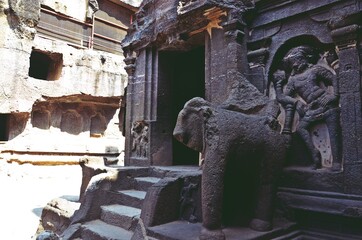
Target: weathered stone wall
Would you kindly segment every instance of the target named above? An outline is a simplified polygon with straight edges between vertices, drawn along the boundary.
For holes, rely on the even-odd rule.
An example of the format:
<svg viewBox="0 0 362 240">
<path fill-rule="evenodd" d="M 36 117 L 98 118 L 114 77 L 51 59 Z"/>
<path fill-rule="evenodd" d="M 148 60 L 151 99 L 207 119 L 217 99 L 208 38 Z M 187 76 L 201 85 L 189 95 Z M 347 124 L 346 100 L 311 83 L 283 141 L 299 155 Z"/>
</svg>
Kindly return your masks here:
<svg viewBox="0 0 362 240">
<path fill-rule="evenodd" d="M 83 50 L 79 50 L 62 43 L 36 37 L 34 43 L 33 48 L 47 52 L 63 54 L 63 66 L 61 75 L 59 80 L 53 81 L 44 81 L 32 78 L 27 79 L 39 88 L 40 88 L 43 95 L 52 96 L 59 96 L 64 93 L 71 94 L 82 93 L 97 96 L 119 96 L 123 94 L 123 89 L 127 82 L 127 77 L 124 69 L 123 56 L 108 53 L 99 51 L 94 51 L 89 49 Z"/>
<path fill-rule="evenodd" d="M 0 1 L 0 9 L 3 9 L 0 13 L 1 32 L 0 37 L 0 63 L 1 61 L 0 70 L 1 74 L 0 83 L 1 87 L 0 94 L 0 102 L 1 100 L 0 112 L 4 113 L 16 111 L 23 112 L 27 109 L 29 112 L 29 105 L 23 103 L 21 99 L 16 99 L 15 96 L 21 96 L 20 89 L 27 90 L 26 83 L 24 80 L 27 76 L 29 65 L 29 58 L 35 32 L 35 26 L 39 17 L 40 4 L 36 5 L 36 1 L 20 1 L 17 5 L 15 1 Z M 30 8 L 25 11 L 24 7 Z"/>
<path fill-rule="evenodd" d="M 85 20 L 88 1 L 61 1 L 1 0 L 0 5 L 0 87 L 0 114 L 9 114 L 10 123 L 8 141 L 2 148 L 6 150 L 11 150 L 32 152 L 76 152 L 93 153 L 120 152 L 123 147 L 122 135 L 118 128 L 117 104 L 111 106 L 113 116 L 107 116 L 107 124 L 102 127 L 104 131 L 101 138 L 90 138 L 89 118 L 84 120 L 87 127 L 83 127 L 75 134 L 71 134 L 66 131 L 61 131 L 60 126 L 52 126 L 46 130 L 33 126 L 31 119 L 34 103 L 46 101 L 45 97 L 59 97 L 84 94 L 97 97 L 112 97 L 117 100 L 123 94 L 123 90 L 127 83 L 127 77 L 124 69 L 123 56 L 90 49 L 77 49 L 59 41 L 42 38 L 36 35 L 36 27 L 39 21 L 40 13 L 40 3 L 44 4 L 55 10 L 67 15 L 81 20 Z M 31 57 L 33 52 L 40 52 L 50 56 L 58 56 L 62 60 L 58 62 L 58 72 L 52 75 L 60 78 L 46 80 L 30 77 L 29 72 L 31 65 Z M 16 128 L 13 119 L 17 119 L 22 123 Z M 96 97 L 91 104 L 98 105 Z"/>
<path fill-rule="evenodd" d="M 41 3 L 51 8 L 57 12 L 59 12 L 68 16 L 84 21 L 86 17 L 88 4 L 88 0 L 69 1 L 67 0 L 59 0 L 55 1 L 51 0 L 41 0 Z"/>
<path fill-rule="evenodd" d="M 89 50 L 78 50 L 61 43 L 57 43 L 53 41 L 36 38 L 34 42 L 31 41 L 14 38 L 11 43 L 7 42 L 7 46 L 0 48 L 0 58 L 2 63 L 0 67 L 2 74 L 0 81 L 2 88 L 0 99 L 2 103 L 0 107 L 0 112 L 4 113 L 16 111 L 25 112 L 29 112 L 35 100 L 40 99 L 42 95 L 49 96 L 58 96 L 83 93 L 98 96 L 119 96 L 123 94 L 123 89 L 127 83 L 127 78 L 124 72 L 122 56 Z M 36 79 L 28 76 L 30 61 L 31 47 L 40 50 L 52 53 L 61 53 L 63 56 L 63 65 L 60 79 L 55 81 L 49 81 Z"/>
<path fill-rule="evenodd" d="M 286 164 L 279 182 L 277 203 L 286 215 L 303 227 L 341 233 L 361 233 L 357 226 L 361 225 L 362 215 L 362 134 L 361 39 L 361 26 L 362 8 L 361 1 L 347 0 L 343 1 L 335 0 L 306 1 L 264 0 L 255 1 L 187 0 L 178 1 L 144 0 L 136 16 L 133 27 L 123 41 L 129 79 L 127 99 L 128 109 L 126 136 L 126 165 L 174 164 L 176 145 L 169 133 L 170 126 L 174 123 L 169 109 L 177 110 L 174 95 L 187 95 L 179 87 L 176 91 L 170 86 L 177 81 L 187 86 L 185 79 L 172 79 L 172 72 L 177 72 L 178 65 L 173 63 L 168 51 L 178 55 L 200 46 L 204 48 L 205 98 L 214 104 L 230 110 L 251 114 L 268 113 L 267 122 L 272 126 L 278 122 L 282 125 L 282 133 L 291 136 Z M 204 175 L 207 161 L 218 155 L 226 158 L 229 154 L 222 153 L 221 139 L 217 136 L 217 154 L 205 155 Z M 196 73 L 184 64 L 182 70 L 192 76 Z M 226 219 L 239 211 L 236 207 L 230 207 L 231 215 L 225 214 Z M 229 196 L 239 205 L 243 203 L 235 195 Z M 198 133 L 187 134 L 187 142 L 192 142 L 192 138 Z M 246 166 L 252 175 L 248 181 L 259 174 Z M 281 106 L 268 108 L 275 99 Z M 236 178 L 232 178 L 229 185 L 234 187 Z M 139 154 L 138 149 L 148 149 L 146 153 Z M 255 136 L 260 135 L 260 128 L 255 128 Z M 142 142 L 144 135 L 151 140 Z M 209 149 L 210 144 L 205 144 L 204 149 Z M 189 115 L 183 114 L 184 119 L 189 119 Z M 243 175 L 241 170 L 234 175 Z M 235 132 L 241 132 L 241 127 Z M 228 184 L 225 180 L 225 190 Z M 219 168 L 213 167 L 211 171 Z"/>
</svg>

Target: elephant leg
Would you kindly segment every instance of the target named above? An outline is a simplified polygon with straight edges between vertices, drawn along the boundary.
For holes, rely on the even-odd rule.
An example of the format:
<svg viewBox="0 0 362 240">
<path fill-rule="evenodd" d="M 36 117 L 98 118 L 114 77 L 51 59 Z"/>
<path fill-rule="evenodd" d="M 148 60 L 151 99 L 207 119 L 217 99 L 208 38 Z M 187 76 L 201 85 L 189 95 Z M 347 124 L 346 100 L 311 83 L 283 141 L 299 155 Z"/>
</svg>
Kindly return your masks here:
<svg viewBox="0 0 362 240">
<path fill-rule="evenodd" d="M 213 152 L 207 151 L 205 158 L 203 169 L 202 180 L 202 206 L 203 224 L 203 228 L 199 237 L 200 240 L 224 240 L 225 238 L 224 234 L 221 229 L 222 219 L 222 208 L 224 185 L 225 163 L 225 157 L 221 157 L 217 152 Z"/>
<path fill-rule="evenodd" d="M 262 184 L 259 189 L 258 192 L 256 201 L 257 201 L 254 218 L 252 220 L 250 224 L 250 228 L 257 231 L 268 231 L 272 229 L 272 216 L 273 206 L 274 186 L 271 184 Z"/>
<path fill-rule="evenodd" d="M 274 142 L 274 145 L 269 144 L 265 150 L 265 155 L 262 159 L 260 166 L 259 182 L 256 197 L 256 206 L 254 214 L 254 217 L 250 223 L 250 228 L 257 231 L 267 231 L 272 230 L 272 225 L 274 206 L 274 201 L 276 190 L 276 186 L 277 180 L 281 173 L 284 163 L 286 153 L 286 149 L 284 143 L 280 142 Z"/>
</svg>

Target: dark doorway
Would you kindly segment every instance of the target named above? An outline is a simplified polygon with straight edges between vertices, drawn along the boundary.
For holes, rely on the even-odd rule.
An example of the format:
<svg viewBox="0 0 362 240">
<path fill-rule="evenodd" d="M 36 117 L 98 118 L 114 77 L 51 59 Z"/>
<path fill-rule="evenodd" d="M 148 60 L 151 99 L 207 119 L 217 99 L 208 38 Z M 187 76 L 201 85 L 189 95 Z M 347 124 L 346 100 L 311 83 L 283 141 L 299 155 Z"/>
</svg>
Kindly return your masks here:
<svg viewBox="0 0 362 240">
<path fill-rule="evenodd" d="M 176 124 L 177 116 L 179 112 L 187 101 L 194 97 L 204 97 L 205 93 L 205 51 L 203 46 L 186 52 L 177 52 L 174 56 L 174 69 L 173 76 L 171 79 L 171 89 L 172 115 L 173 127 Z M 185 146 L 173 138 L 173 165 L 198 165 L 199 161 L 199 153 Z"/>
<path fill-rule="evenodd" d="M 35 78 L 43 80 L 57 80 L 60 78 L 62 70 L 63 64 L 63 55 L 59 53 L 54 53 L 46 52 L 38 50 L 33 50 L 30 57 L 30 61 L 29 76 Z"/>
<path fill-rule="evenodd" d="M 9 130 L 10 118 L 10 114 L 0 114 L 0 141 L 8 141 L 9 139 Z"/>
</svg>

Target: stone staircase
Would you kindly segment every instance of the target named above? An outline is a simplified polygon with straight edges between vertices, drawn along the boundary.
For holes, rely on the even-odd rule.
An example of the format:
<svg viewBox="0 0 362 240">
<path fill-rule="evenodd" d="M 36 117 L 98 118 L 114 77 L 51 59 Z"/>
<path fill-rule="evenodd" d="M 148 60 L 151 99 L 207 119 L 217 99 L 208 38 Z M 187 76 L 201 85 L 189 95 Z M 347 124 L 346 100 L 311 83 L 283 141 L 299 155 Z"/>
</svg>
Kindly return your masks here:
<svg viewBox="0 0 362 240">
<path fill-rule="evenodd" d="M 83 196 L 81 206 L 74 214 L 72 218 L 72 222 L 65 231 L 61 233 L 62 240 L 162 240 L 169 239 L 166 234 L 160 234 L 149 231 L 149 227 L 164 224 L 178 219 L 180 212 L 180 195 L 184 187 L 189 187 L 188 184 L 194 184 L 200 182 L 201 178 L 201 170 L 196 166 L 140 167 L 125 167 L 109 166 L 98 170 L 98 165 L 92 165 L 92 167 L 83 166 L 83 182 L 87 189 Z M 192 194 L 199 195 L 199 191 L 194 190 Z M 196 210 L 197 215 L 201 215 Z M 142 221 L 140 218 L 142 211 Z M 200 209 L 199 205 L 196 209 Z"/>
<path fill-rule="evenodd" d="M 136 176 L 140 173 L 135 173 L 136 177 L 128 176 L 128 184 L 120 184 L 120 189 L 118 190 L 107 191 L 107 197 L 109 200 L 109 204 L 101 206 L 101 211 L 99 219 L 93 220 L 82 224 L 80 231 L 81 231 L 80 238 L 75 239 L 90 240 L 130 240 L 137 226 L 139 217 L 140 217 L 142 205 L 149 187 L 161 180 L 162 176 L 159 174 L 155 176 L 148 176 L 141 173 L 141 176 Z M 148 239 L 156 240 L 154 238 L 148 237 Z"/>
</svg>

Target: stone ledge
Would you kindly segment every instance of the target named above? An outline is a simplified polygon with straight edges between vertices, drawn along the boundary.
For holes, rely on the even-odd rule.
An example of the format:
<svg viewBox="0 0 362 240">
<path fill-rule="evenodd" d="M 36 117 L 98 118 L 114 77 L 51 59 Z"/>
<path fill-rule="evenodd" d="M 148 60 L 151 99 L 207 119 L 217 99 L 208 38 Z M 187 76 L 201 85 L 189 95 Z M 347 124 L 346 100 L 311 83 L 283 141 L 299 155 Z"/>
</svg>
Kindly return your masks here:
<svg viewBox="0 0 362 240">
<path fill-rule="evenodd" d="M 198 240 L 201 229 L 201 223 L 197 223 L 193 224 L 186 221 L 176 221 L 170 223 L 148 228 L 148 234 L 153 237 L 163 240 Z M 275 220 L 275 225 L 274 229 L 268 232 L 258 232 L 245 227 L 228 227 L 223 229 L 223 231 L 227 240 L 239 240 L 241 239 L 246 240 L 267 239 L 271 239 L 288 234 L 291 232 L 296 230 L 294 223 L 287 222 L 283 220 Z"/>
<path fill-rule="evenodd" d="M 362 196 L 347 194 L 338 193 L 332 192 L 327 192 L 306 190 L 287 188 L 279 188 L 277 196 L 284 206 L 294 209 L 325 213 L 347 217 L 360 218 L 362 219 Z"/>
</svg>

